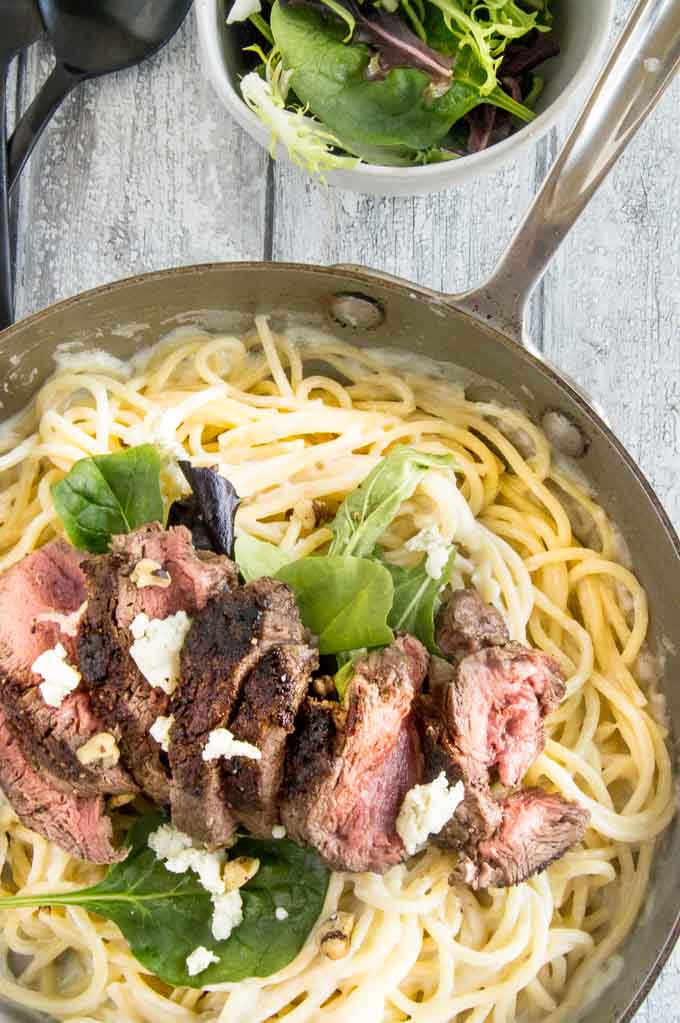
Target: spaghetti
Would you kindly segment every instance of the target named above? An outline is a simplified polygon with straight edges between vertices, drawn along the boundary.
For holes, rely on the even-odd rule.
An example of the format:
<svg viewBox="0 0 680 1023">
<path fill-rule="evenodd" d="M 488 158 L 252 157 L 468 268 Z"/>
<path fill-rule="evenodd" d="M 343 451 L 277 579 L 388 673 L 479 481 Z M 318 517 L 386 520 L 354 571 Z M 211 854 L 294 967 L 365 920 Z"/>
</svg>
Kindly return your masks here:
<svg viewBox="0 0 680 1023">
<path fill-rule="evenodd" d="M 324 549 L 331 536 L 319 508 L 333 510 L 393 446 L 403 443 L 432 453 L 455 452 L 460 473 L 431 470 L 381 539 L 386 558 L 404 566 L 418 561 L 406 541 L 430 525 L 460 549 L 454 585 L 473 585 L 503 612 L 514 640 L 527 641 L 558 658 L 568 679 L 566 699 L 548 721 L 546 749 L 531 768 L 527 782 L 555 789 L 591 810 L 586 841 L 540 875 L 514 888 L 478 893 L 448 884 L 454 856 L 434 847 L 380 876 L 333 874 L 321 920 L 339 909 L 354 916 L 350 951 L 336 961 L 321 954 L 317 928 L 293 963 L 275 975 L 205 990 L 171 989 L 143 970 L 114 926 L 73 907 L 0 913 L 0 997 L 72 1022 L 135 1020 L 147 1023 L 257 1023 L 284 1018 L 287 1023 L 365 1021 L 435 1023 L 510 1023 L 515 1020 L 571 1021 L 586 997 L 619 962 L 615 953 L 637 918 L 647 886 L 655 839 L 673 817 L 673 785 L 664 724 L 651 712 L 660 703 L 649 684 L 646 595 L 622 557 L 618 534 L 590 493 L 555 464 L 547 437 L 521 411 L 467 400 L 462 385 L 406 371 L 397 373 L 376 355 L 323 336 L 297 344 L 292 333 L 275 337 L 262 317 L 250 337 L 197 333 L 167 340 L 126 365 L 110 359 L 64 360 L 27 409 L 0 437 L 0 570 L 8 567 L 60 531 L 49 490 L 79 458 L 146 441 L 156 442 L 164 456 L 163 486 L 170 501 L 180 488 L 173 458 L 182 452 L 198 466 L 218 465 L 242 497 L 236 529 L 276 544 L 298 558 Z M 5 803 L 0 808 L 0 861 L 12 888 L 27 894 L 78 888 L 101 879 L 102 869 L 82 863 L 25 828 Z M 576 538 L 571 520 L 589 523 Z"/>
</svg>

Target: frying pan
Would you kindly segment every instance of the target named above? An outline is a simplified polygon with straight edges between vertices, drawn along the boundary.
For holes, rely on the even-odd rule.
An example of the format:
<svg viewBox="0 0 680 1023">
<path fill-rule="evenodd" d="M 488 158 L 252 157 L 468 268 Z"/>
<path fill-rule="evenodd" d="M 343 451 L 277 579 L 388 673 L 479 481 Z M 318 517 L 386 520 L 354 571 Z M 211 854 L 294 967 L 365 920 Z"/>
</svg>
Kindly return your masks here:
<svg viewBox="0 0 680 1023">
<path fill-rule="evenodd" d="M 4 417 L 21 410 L 53 369 L 55 348 L 66 341 L 128 357 L 178 325 L 193 324 L 212 330 L 240 330 L 251 326 L 255 313 L 269 313 L 274 327 L 301 326 L 339 333 L 352 343 L 449 362 L 468 384 L 471 398 L 520 403 L 538 423 L 548 410 L 564 413 L 581 435 L 580 467 L 597 488 L 599 498 L 626 538 L 638 574 L 650 597 L 652 651 L 665 655 L 668 681 L 680 674 L 680 540 L 648 483 L 585 394 L 544 360 L 523 334 L 524 312 L 529 295 L 562 240 L 619 154 L 661 95 L 680 62 L 680 0 L 640 0 L 565 147 L 495 273 L 479 290 L 449 297 L 364 268 L 255 263 L 212 264 L 176 269 L 133 278 L 79 295 L 19 323 L 0 335 L 0 397 Z M 647 906 L 623 950 L 626 967 L 616 981 L 580 1014 L 581 1023 L 623 1023 L 630 1020 L 659 973 L 680 931 L 680 823 L 676 819 L 659 842 Z M 680 686 L 665 686 L 673 734 L 680 735 Z M 9 1007 L 10 1020 L 30 1018 Z"/>
</svg>

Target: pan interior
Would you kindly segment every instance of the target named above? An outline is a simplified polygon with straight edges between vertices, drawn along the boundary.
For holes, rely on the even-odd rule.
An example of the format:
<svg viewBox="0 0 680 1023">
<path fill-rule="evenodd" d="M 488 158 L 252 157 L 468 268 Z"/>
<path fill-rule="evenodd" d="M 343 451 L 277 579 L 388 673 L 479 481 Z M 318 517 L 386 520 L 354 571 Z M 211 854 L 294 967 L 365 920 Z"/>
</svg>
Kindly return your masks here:
<svg viewBox="0 0 680 1023">
<path fill-rule="evenodd" d="M 435 359 L 438 372 L 449 374 L 465 383 L 469 397 L 520 405 L 539 423 L 547 410 L 564 412 L 587 440 L 577 466 L 596 489 L 598 498 L 625 538 L 638 576 L 650 596 L 652 652 L 665 658 L 665 680 L 671 680 L 680 669 L 680 545 L 664 512 L 632 461 L 600 420 L 556 374 L 514 344 L 454 309 L 439 296 L 367 273 L 277 264 L 232 264 L 188 268 L 125 281 L 67 301 L 13 327 L 0 338 L 0 416 L 5 421 L 21 410 L 53 369 L 55 351 L 66 342 L 75 350 L 102 350 L 124 360 L 173 330 L 198 326 L 210 331 L 242 331 L 251 327 L 255 313 L 269 313 L 273 328 L 293 328 L 300 334 L 311 328 L 336 335 L 355 345 L 386 350 L 391 360 L 410 359 Z M 583 1010 L 582 1023 L 617 1023 L 630 1017 L 676 938 L 680 916 L 680 826 L 676 817 L 659 844 L 646 908 L 623 949 L 626 967 L 602 996 Z M 338 315 L 337 296 L 359 296 L 381 312 L 363 327 L 360 317 Z M 680 733 L 680 688 L 666 683 L 665 692 L 673 735 Z M 9 1009 L 9 1018 L 24 1019 L 19 1013 Z"/>
</svg>

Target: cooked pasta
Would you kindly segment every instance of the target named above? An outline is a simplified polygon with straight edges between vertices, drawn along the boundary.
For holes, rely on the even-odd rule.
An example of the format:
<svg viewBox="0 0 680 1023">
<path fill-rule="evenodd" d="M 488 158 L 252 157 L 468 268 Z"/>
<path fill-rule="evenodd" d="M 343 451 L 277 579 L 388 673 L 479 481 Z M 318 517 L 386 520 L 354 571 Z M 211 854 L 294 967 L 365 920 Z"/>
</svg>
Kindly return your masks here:
<svg viewBox="0 0 680 1023">
<path fill-rule="evenodd" d="M 295 331 L 277 337 L 262 317 L 249 337 L 188 333 L 166 340 L 127 364 L 93 358 L 64 360 L 24 413 L 5 429 L 0 442 L 0 569 L 7 568 L 60 530 L 49 489 L 79 458 L 150 440 L 162 449 L 165 496 L 172 499 L 180 486 L 173 460 L 182 451 L 198 466 L 218 465 L 242 497 L 236 528 L 300 556 L 324 550 L 331 536 L 319 508 L 334 509 L 392 447 L 404 443 L 428 452 L 455 452 L 460 472 L 431 470 L 381 539 L 386 558 L 404 566 L 418 561 L 405 542 L 431 524 L 459 548 L 454 585 L 472 584 L 504 614 L 512 636 L 556 656 L 568 678 L 566 699 L 548 721 L 548 742 L 525 781 L 554 789 L 591 810 L 586 840 L 547 870 L 519 886 L 480 893 L 448 883 L 455 855 L 433 847 L 383 875 L 333 874 L 321 919 L 340 909 L 354 916 L 349 954 L 334 960 L 320 953 L 318 926 L 294 962 L 273 976 L 203 990 L 171 989 L 140 967 L 115 926 L 76 907 L 8 910 L 0 913 L 0 995 L 61 1020 L 255 1023 L 284 1018 L 287 1023 L 365 1021 L 436 1023 L 507 1023 L 519 1019 L 565 1022 L 620 961 L 615 953 L 634 924 L 645 896 L 655 840 L 674 814 L 672 776 L 664 726 L 648 671 L 646 595 L 622 554 L 618 533 L 592 495 L 556 462 L 545 434 L 519 410 L 468 400 L 461 384 L 391 367 L 376 355 L 324 336 L 296 342 Z M 66 890 L 99 880 L 103 869 L 76 860 L 24 827 L 5 803 L 0 810 L 0 856 L 6 893 Z"/>
</svg>

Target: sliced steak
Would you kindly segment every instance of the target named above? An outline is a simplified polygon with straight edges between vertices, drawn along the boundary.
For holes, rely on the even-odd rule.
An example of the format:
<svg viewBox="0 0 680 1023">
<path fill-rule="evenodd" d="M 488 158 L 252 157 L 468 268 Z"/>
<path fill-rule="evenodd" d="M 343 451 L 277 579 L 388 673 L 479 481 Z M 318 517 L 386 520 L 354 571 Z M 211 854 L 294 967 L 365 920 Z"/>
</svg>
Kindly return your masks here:
<svg viewBox="0 0 680 1023">
<path fill-rule="evenodd" d="M 518 644 L 509 644 L 503 647 L 487 648 L 464 658 L 457 667 L 452 682 L 441 695 L 441 703 L 449 734 L 462 755 L 470 758 L 486 769 L 496 768 L 503 785 L 516 786 L 543 748 L 545 741 L 543 719 L 562 699 L 565 689 L 559 664 L 543 652 L 526 648 Z"/>
<path fill-rule="evenodd" d="M 463 781 L 465 795 L 453 816 L 439 833 L 430 838 L 433 843 L 451 849 L 460 849 L 472 840 L 479 841 L 492 835 L 501 822 L 502 814 L 489 790 L 487 771 L 474 760 L 463 756 L 449 736 L 443 717 L 430 697 L 422 697 L 418 704 L 418 720 L 424 759 L 424 782 L 428 784 L 444 772 L 450 785 Z"/>
<path fill-rule="evenodd" d="M 315 653 L 304 644 L 304 631 L 292 590 L 284 584 L 263 577 L 215 599 L 196 618 L 183 647 L 181 658 L 181 683 L 170 704 L 174 722 L 170 735 L 169 757 L 173 776 L 171 796 L 173 824 L 199 841 L 211 846 L 224 845 L 232 835 L 239 812 L 247 815 L 260 833 L 266 831 L 266 820 L 275 818 L 271 789 L 280 778 L 283 745 L 307 686 Z M 240 740 L 264 742 L 271 730 L 271 747 L 260 761 L 235 758 L 233 764 L 221 759 L 205 762 L 201 756 L 212 730 L 231 727 Z M 257 687 L 266 684 L 268 693 L 257 694 Z M 227 793 L 234 802 L 234 813 L 227 804 Z"/>
<path fill-rule="evenodd" d="M 443 655 L 452 661 L 456 661 L 487 647 L 502 646 L 509 642 L 510 638 L 506 624 L 501 614 L 492 606 L 484 602 L 474 589 L 460 589 L 451 593 L 445 600 L 437 616 L 436 623 L 436 641 Z"/>
<path fill-rule="evenodd" d="M 123 761 L 141 788 L 155 801 L 162 804 L 169 802 L 170 786 L 165 758 L 149 731 L 156 718 L 167 715 L 171 697 L 161 688 L 150 685 L 129 654 L 133 639 L 130 626 L 138 614 L 144 613 L 151 619 L 164 619 L 182 610 L 192 617 L 212 598 L 237 583 L 237 569 L 228 558 L 194 550 L 189 533 L 183 526 L 166 530 L 153 523 L 127 535 L 114 538 L 110 554 L 91 559 L 85 566 L 88 607 L 79 638 L 78 653 L 80 670 L 89 689 L 95 710 L 118 741 Z M 132 575 L 142 560 L 154 561 L 169 578 L 169 585 L 137 585 Z"/>
<path fill-rule="evenodd" d="M 475 889 L 483 889 L 491 886 L 502 887 L 518 884 L 544 869 L 583 839 L 590 816 L 587 810 L 539 788 L 520 790 L 501 801 L 502 821 L 496 832 L 489 838 L 476 843 L 470 843 L 457 865 L 453 878 L 469 885 Z"/>
<path fill-rule="evenodd" d="M 396 832 L 396 819 L 407 792 L 422 780 L 423 763 L 413 703 L 422 686 L 429 659 L 425 648 L 412 636 L 402 635 L 389 647 L 357 661 L 344 704 L 307 700 L 296 723 L 296 734 L 288 746 L 281 818 L 293 840 L 316 848 L 328 866 L 340 870 L 381 872 L 406 857 L 403 844 Z"/>
<path fill-rule="evenodd" d="M 241 824 L 258 837 L 270 837 L 272 827 L 279 823 L 278 797 L 282 784 L 287 737 L 293 732 L 298 709 L 309 688 L 312 672 L 318 665 L 317 651 L 309 646 L 292 644 L 284 646 L 275 646 L 265 654 L 247 678 L 243 686 L 238 712 L 229 727 L 237 739 L 251 743 L 261 751 L 261 760 L 234 757 L 224 762 L 224 794 L 231 809 Z"/>
<path fill-rule="evenodd" d="M 126 850 L 113 847 L 111 822 L 104 812 L 104 800 L 102 796 L 84 796 L 70 795 L 55 786 L 46 771 L 36 769 L 25 756 L 12 729 L 8 725 L 4 711 L 0 706 L 0 786 L 24 825 L 75 856 L 96 863 L 115 863 L 125 858 Z"/>
<path fill-rule="evenodd" d="M 0 704 L 4 710 L 5 726 L 26 759 L 44 774 L 48 783 L 69 794 L 83 795 L 118 794 L 135 791 L 134 781 L 120 765 L 105 767 L 101 761 L 86 766 L 77 757 L 78 750 L 106 728 L 93 709 L 87 690 L 82 685 L 66 696 L 58 708 L 45 703 L 39 687 L 44 679 L 30 670 L 37 657 L 59 643 L 65 648 L 70 665 L 77 665 L 76 639 L 85 608 L 85 580 L 81 566 L 85 556 L 60 539 L 40 548 L 0 576 Z"/>
</svg>

